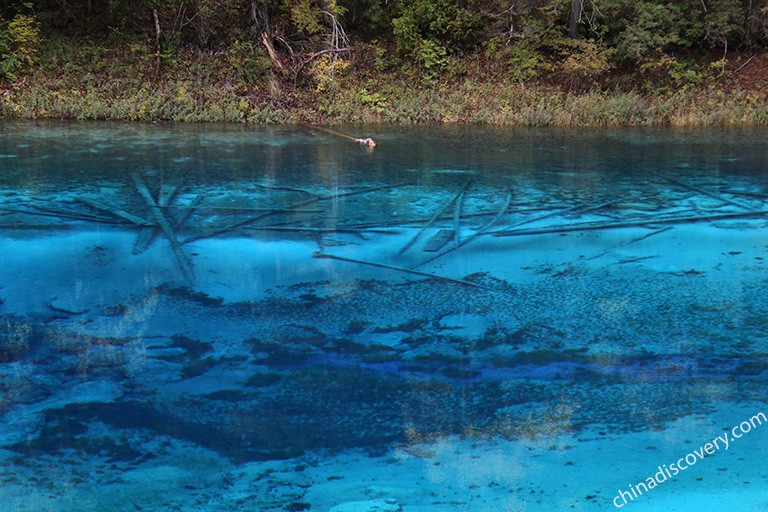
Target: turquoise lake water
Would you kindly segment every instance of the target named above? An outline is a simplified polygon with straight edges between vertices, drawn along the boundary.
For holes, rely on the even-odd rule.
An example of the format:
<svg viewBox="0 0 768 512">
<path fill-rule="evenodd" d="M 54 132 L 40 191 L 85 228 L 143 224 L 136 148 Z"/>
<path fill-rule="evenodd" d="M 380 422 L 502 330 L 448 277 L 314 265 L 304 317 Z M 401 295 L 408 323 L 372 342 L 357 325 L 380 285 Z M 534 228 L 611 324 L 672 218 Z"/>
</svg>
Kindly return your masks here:
<svg viewBox="0 0 768 512">
<path fill-rule="evenodd" d="M 348 126 L 336 130 L 378 141 L 375 151 L 311 127 L 253 127 L 5 122 L 0 137 L 0 511 L 259 511 L 400 512 L 584 510 L 757 511 L 768 507 L 768 394 L 768 130 L 550 129 Z"/>
</svg>

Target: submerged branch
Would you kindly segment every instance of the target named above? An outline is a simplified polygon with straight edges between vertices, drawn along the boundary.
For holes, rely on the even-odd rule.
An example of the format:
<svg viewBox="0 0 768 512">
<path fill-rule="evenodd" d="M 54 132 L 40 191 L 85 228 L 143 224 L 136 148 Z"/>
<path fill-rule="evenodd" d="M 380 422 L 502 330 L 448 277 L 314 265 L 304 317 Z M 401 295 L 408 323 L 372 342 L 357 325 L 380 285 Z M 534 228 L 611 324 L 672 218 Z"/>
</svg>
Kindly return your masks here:
<svg viewBox="0 0 768 512">
<path fill-rule="evenodd" d="M 428 273 L 379 263 L 353 259 L 317 252 L 313 253 L 313 258 L 322 258 L 331 259 L 353 263 L 361 264 L 400 272 L 410 274 L 431 278 L 453 283 L 480 288 L 485 288 L 485 287 L 477 283 Z"/>
</svg>

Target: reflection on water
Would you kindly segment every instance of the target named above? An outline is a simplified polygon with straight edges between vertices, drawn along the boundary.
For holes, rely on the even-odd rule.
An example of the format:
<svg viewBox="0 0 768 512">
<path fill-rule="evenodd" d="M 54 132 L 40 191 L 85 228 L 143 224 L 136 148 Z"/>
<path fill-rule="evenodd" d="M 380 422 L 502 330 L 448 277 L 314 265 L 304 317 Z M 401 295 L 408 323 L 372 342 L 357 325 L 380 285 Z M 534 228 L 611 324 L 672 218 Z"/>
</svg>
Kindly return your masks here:
<svg viewBox="0 0 768 512">
<path fill-rule="evenodd" d="M 395 511 L 607 509 L 617 493 L 764 408 L 766 376 L 766 237 L 768 141 L 764 130 L 679 132 L 659 130 L 591 131 L 351 127 L 380 143 L 372 154 L 347 141 L 308 128 L 178 127 L 85 124 L 40 126 L 21 123 L 5 126 L 0 143 L 0 463 L 1 497 L 10 510 L 268 510 Z M 767 451 L 758 428 L 729 448 L 630 504 L 636 510 L 757 509 L 768 497 L 760 463 Z"/>
</svg>

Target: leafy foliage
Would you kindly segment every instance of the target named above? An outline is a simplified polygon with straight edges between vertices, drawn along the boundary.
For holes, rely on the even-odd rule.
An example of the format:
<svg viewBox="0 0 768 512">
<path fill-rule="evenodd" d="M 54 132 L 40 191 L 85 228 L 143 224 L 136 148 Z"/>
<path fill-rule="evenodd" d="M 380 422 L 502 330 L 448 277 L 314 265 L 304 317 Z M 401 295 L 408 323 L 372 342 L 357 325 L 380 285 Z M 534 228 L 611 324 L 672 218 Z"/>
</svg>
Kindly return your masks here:
<svg viewBox="0 0 768 512">
<path fill-rule="evenodd" d="M 15 78 L 17 74 L 27 71 L 37 63 L 42 40 L 40 25 L 35 16 L 27 14 L 17 14 L 12 20 L 5 22 L 0 22 L 0 77 Z"/>
<path fill-rule="evenodd" d="M 523 86 L 536 81 L 556 84 L 572 92 L 611 88 L 631 89 L 630 78 L 618 85 L 608 80 L 622 73 L 670 87 L 696 85 L 726 75 L 737 67 L 729 52 L 736 50 L 757 55 L 768 46 L 768 0 L 583 0 L 579 13 L 572 13 L 573 0 L 65 0 L 8 0 L 0 4 L 0 77 L 12 78 L 36 68 L 42 48 L 42 29 L 46 32 L 46 48 L 58 44 L 104 49 L 109 43 L 121 53 L 122 63 L 110 64 L 103 51 L 92 59 L 106 69 L 132 64 L 152 67 L 146 74 L 156 79 L 184 61 L 176 57 L 191 53 L 209 58 L 219 67 L 208 74 L 234 77 L 253 88 L 304 87 L 322 92 L 338 92 L 340 77 L 362 71 L 366 80 L 374 73 L 404 73 L 410 78 L 421 77 L 428 83 L 465 77 L 469 66 Z M 59 52 L 55 62 L 43 57 L 41 69 L 69 68 L 87 64 L 72 62 Z M 369 98 L 365 103 L 376 110 L 384 103 Z M 578 29 L 572 34 L 568 23 L 575 19 Z M 358 97 L 359 85 L 349 93 Z"/>
</svg>

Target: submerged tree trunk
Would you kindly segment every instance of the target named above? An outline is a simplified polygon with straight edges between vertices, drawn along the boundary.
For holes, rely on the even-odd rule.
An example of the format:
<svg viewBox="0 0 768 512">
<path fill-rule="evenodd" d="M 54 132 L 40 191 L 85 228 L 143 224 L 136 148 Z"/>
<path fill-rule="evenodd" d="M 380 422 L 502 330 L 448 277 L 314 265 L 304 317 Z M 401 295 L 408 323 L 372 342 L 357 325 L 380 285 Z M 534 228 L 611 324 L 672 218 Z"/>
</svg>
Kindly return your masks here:
<svg viewBox="0 0 768 512">
<path fill-rule="evenodd" d="M 569 34 L 571 38 L 577 38 L 579 34 L 578 24 L 583 8 L 583 0 L 572 0 L 572 7 L 570 16 L 569 29 Z"/>
</svg>

